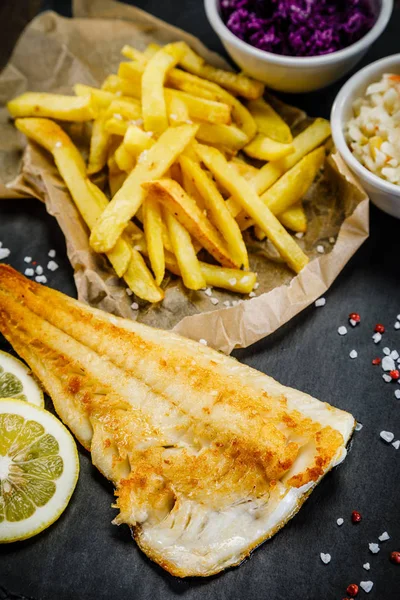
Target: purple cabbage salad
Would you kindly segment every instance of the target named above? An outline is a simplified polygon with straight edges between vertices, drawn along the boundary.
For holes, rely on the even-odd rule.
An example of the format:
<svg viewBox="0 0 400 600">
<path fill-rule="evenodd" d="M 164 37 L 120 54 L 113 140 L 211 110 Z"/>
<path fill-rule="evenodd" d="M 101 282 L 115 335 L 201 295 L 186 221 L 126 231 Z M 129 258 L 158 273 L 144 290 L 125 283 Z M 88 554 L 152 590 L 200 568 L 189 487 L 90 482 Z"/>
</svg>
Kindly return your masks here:
<svg viewBox="0 0 400 600">
<path fill-rule="evenodd" d="M 282 55 L 302 57 L 323 55 L 340 50 L 352 44 L 364 36 L 374 25 L 376 16 L 371 4 L 371 0 L 221 0 L 221 16 L 228 29 L 242 40 L 259 49 Z"/>
</svg>

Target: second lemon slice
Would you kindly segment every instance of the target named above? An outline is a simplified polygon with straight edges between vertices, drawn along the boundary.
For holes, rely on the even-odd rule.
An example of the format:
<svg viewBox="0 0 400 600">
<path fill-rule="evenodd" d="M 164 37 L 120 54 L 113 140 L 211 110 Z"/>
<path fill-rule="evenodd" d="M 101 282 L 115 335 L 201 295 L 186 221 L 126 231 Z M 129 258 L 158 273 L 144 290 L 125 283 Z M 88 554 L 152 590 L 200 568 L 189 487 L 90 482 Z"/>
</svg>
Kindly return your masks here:
<svg viewBox="0 0 400 600">
<path fill-rule="evenodd" d="M 0 399 L 0 543 L 26 539 L 38 533 L 53 523 L 64 511 L 75 488 L 79 471 L 79 463 L 76 445 L 71 435 L 62 423 L 50 413 L 21 400 L 9 399 Z"/>
</svg>

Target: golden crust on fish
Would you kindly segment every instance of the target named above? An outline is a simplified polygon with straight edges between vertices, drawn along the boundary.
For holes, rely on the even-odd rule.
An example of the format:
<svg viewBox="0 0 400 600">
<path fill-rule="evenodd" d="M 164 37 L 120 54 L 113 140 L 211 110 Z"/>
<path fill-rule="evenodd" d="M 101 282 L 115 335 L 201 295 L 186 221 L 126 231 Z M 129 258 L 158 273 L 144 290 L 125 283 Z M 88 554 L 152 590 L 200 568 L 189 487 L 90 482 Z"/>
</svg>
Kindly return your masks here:
<svg viewBox="0 0 400 600">
<path fill-rule="evenodd" d="M 346 445 L 355 423 L 351 415 L 277 383 L 271 378 L 195 342 L 93 309 L 50 289 L 29 281 L 4 264 L 0 269 L 0 329 L 42 382 L 53 400 L 57 412 L 83 445 L 91 451 L 93 464 L 116 485 L 117 524 L 126 523 L 134 529 L 135 539 L 147 555 L 176 576 L 209 575 L 240 562 L 253 548 L 272 535 L 295 513 L 317 481 L 336 463 L 344 458 Z"/>
</svg>

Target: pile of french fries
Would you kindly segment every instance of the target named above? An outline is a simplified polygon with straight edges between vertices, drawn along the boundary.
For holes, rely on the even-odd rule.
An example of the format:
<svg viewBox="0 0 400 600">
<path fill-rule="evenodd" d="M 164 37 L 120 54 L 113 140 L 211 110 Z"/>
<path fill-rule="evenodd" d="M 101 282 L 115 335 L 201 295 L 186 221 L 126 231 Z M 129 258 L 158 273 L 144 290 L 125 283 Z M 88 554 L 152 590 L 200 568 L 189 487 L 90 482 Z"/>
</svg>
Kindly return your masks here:
<svg viewBox="0 0 400 600">
<path fill-rule="evenodd" d="M 162 286 L 166 269 L 182 278 L 184 285 L 193 291 L 212 286 L 245 294 L 250 293 L 256 282 L 256 274 L 251 272 L 243 231 L 253 226 L 257 239 L 268 238 L 291 269 L 298 273 L 309 261 L 290 232 L 304 232 L 308 226 L 301 200 L 323 164 L 325 157 L 324 143 L 330 135 L 329 122 L 319 118 L 294 138 L 287 124 L 263 98 L 264 88 L 262 84 L 241 74 L 225 71 L 209 65 L 183 41 L 160 46 L 151 43 L 143 52 L 126 45 L 121 52 L 129 61 L 120 63 L 118 73 L 109 75 L 100 89 L 77 83 L 74 88 L 75 96 L 27 92 L 9 102 L 8 109 L 18 129 L 52 154 L 57 168 L 90 232 L 90 244 L 95 251 L 106 255 L 118 276 L 122 278 L 137 297 L 150 302 L 160 302 L 164 296 Z M 57 122 L 92 122 L 88 165 L 70 138 Z M 109 195 L 94 184 L 93 177 L 107 169 Z M 199 261 L 198 252 L 206 250 L 212 262 Z M 265 163 L 257 169 L 246 156 Z"/>
</svg>

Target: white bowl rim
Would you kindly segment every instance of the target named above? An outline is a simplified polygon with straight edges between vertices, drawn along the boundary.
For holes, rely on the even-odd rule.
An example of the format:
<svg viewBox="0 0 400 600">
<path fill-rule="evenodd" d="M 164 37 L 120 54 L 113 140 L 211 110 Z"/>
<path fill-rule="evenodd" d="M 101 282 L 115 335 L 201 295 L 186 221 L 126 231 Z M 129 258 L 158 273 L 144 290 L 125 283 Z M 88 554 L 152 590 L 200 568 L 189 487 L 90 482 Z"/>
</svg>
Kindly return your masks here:
<svg viewBox="0 0 400 600">
<path fill-rule="evenodd" d="M 356 172 L 359 176 L 367 181 L 370 185 L 385 191 L 400 198 L 400 186 L 385 180 L 370 171 L 357 160 L 349 148 L 344 135 L 343 113 L 351 94 L 352 90 L 360 85 L 369 83 L 370 77 L 379 72 L 386 66 L 390 68 L 393 64 L 400 65 L 400 52 L 383 58 L 371 63 L 353 75 L 343 86 L 336 97 L 332 107 L 331 114 L 332 137 L 336 147 L 344 160 L 352 170 Z"/>
<path fill-rule="evenodd" d="M 275 64 L 298 67 L 303 66 L 315 66 L 325 65 L 343 58 L 348 58 L 363 49 L 368 47 L 376 40 L 386 27 L 392 13 L 393 7 L 393 0 L 382 0 L 379 16 L 370 31 L 359 40 L 344 49 L 324 55 L 307 57 L 297 57 L 282 55 L 266 51 L 256 48 L 240 39 L 227 28 L 222 19 L 217 8 L 217 3 L 219 4 L 221 0 L 204 0 L 206 14 L 215 31 L 224 39 L 246 52 L 257 58 L 263 59 Z"/>
</svg>

